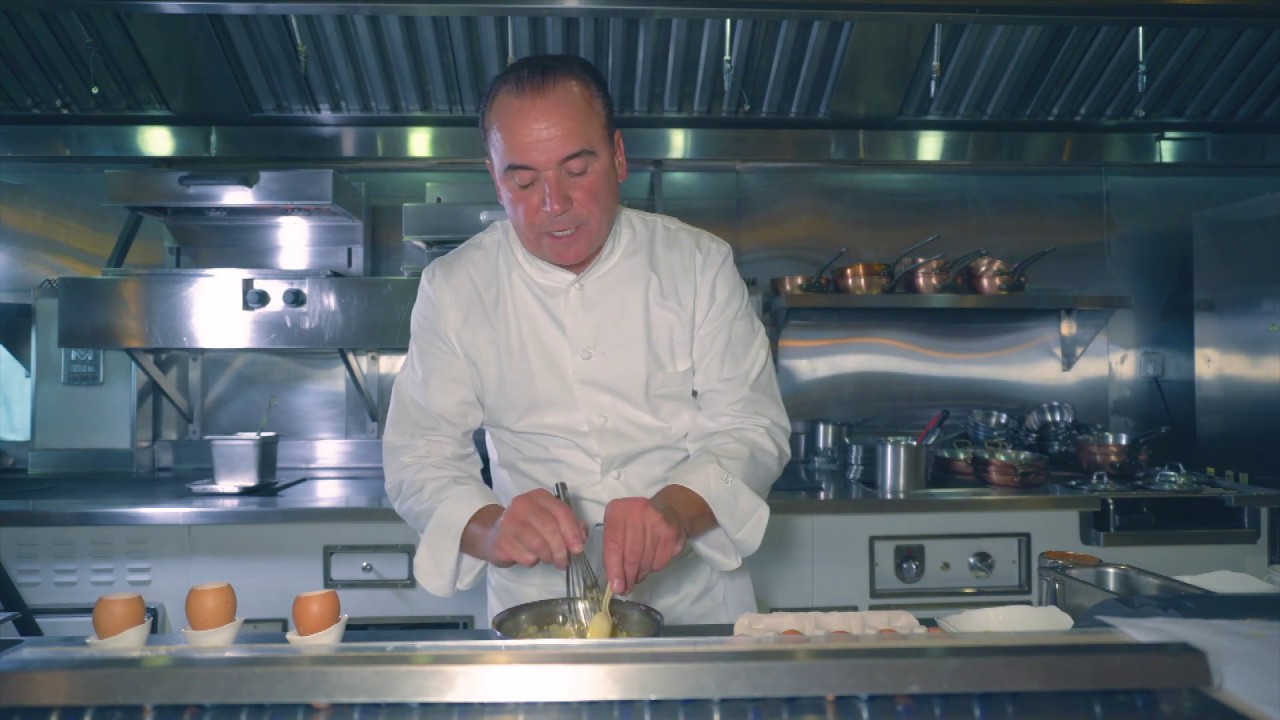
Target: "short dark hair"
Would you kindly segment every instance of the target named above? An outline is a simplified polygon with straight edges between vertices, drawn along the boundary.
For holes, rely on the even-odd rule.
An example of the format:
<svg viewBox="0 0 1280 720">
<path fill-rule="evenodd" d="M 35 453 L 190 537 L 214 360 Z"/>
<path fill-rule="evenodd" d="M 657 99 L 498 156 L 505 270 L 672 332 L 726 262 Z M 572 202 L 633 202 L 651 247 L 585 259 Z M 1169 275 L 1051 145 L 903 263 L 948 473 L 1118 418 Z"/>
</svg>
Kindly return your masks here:
<svg viewBox="0 0 1280 720">
<path fill-rule="evenodd" d="M 514 95 L 538 95 L 548 92 L 565 82 L 578 82 L 593 94 L 600 106 L 604 120 L 607 139 L 612 143 L 616 129 L 614 107 L 605 78 L 591 62 L 577 55 L 561 54 L 546 54 L 521 58 L 504 69 L 493 79 L 481 104 L 479 112 L 479 124 L 487 148 L 489 127 L 489 112 L 494 101 L 503 93 L 510 93 Z"/>
</svg>

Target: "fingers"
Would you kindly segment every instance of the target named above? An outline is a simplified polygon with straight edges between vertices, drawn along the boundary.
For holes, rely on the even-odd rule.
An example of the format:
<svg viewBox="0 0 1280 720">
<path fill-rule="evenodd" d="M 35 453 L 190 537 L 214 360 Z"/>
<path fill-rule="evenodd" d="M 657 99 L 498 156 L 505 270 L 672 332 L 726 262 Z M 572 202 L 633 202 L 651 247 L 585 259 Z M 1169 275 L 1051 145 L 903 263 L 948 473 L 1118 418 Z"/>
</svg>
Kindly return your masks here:
<svg viewBox="0 0 1280 720">
<path fill-rule="evenodd" d="M 663 569 L 683 550 L 685 539 L 682 527 L 678 520 L 646 498 L 622 498 L 611 502 L 606 508 L 605 519 L 604 562 L 605 572 L 616 593 L 629 593 L 652 572 Z"/>
<path fill-rule="evenodd" d="M 569 553 L 582 552 L 585 533 L 583 526 L 568 506 L 542 488 L 515 497 L 495 526 L 490 559 L 496 565 L 517 564 L 528 567 L 541 563 L 550 563 L 561 569 L 567 568 Z"/>
</svg>

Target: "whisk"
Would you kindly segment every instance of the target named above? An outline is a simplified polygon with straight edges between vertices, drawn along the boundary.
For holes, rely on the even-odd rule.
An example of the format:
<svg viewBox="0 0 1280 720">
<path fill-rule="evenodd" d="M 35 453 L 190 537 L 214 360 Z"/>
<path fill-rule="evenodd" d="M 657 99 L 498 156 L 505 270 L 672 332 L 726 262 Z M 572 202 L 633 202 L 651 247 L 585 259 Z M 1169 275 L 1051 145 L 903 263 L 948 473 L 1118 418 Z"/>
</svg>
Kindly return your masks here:
<svg viewBox="0 0 1280 720">
<path fill-rule="evenodd" d="M 592 618 L 602 610 L 602 596 L 599 581 L 593 570 L 585 552 L 571 554 L 566 572 L 566 596 L 569 601 L 570 612 L 576 628 L 580 630 L 580 635 L 585 635 Z M 567 487 L 564 482 L 557 482 L 554 487 L 555 496 L 572 508 Z"/>
</svg>

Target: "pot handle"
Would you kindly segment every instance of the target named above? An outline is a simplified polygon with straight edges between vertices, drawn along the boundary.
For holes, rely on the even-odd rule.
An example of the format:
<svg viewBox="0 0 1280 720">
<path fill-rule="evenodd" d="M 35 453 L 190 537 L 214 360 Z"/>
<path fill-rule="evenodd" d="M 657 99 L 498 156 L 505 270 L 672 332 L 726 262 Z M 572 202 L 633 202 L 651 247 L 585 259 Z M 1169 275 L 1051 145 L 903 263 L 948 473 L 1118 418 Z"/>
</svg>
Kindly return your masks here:
<svg viewBox="0 0 1280 720">
<path fill-rule="evenodd" d="M 940 235 L 935 234 L 911 246 L 905 250 L 889 264 L 889 273 L 892 274 L 894 266 L 900 261 L 914 251 L 939 239 Z M 904 269 L 904 272 L 908 269 Z"/>
<path fill-rule="evenodd" d="M 1035 252 L 1017 263 L 1009 270 L 1008 275 L 1012 281 L 1017 281 L 1029 266 L 1056 250 L 1056 246 L 1051 246 Z"/>
<path fill-rule="evenodd" d="M 901 272 L 895 275 L 885 287 L 880 291 L 883 293 L 890 293 L 905 276 L 911 271 L 925 264 L 942 258 L 945 254 L 938 254 L 931 257 L 919 260 L 903 268 Z M 890 267 L 892 273 L 892 264 Z"/>
<path fill-rule="evenodd" d="M 950 275 L 949 282 L 955 283 L 959 274 L 980 258 L 985 257 L 990 253 L 985 249 L 979 249 L 960 256 L 953 261 L 948 267 L 948 271 Z"/>
</svg>

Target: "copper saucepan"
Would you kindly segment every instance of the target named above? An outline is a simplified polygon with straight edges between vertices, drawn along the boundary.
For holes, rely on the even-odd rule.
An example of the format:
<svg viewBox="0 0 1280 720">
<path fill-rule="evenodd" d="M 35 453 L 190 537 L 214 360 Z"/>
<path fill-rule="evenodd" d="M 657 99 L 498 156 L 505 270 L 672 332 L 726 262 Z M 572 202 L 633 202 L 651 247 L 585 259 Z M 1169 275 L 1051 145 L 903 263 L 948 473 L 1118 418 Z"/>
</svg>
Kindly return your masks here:
<svg viewBox="0 0 1280 720">
<path fill-rule="evenodd" d="M 1027 287 L 1026 269 L 1032 264 L 1055 250 L 1055 245 L 1035 252 L 1011 266 L 1005 261 L 988 256 L 975 261 L 968 266 L 968 281 L 972 292 L 985 295 L 1006 294 L 1023 292 Z"/>
<path fill-rule="evenodd" d="M 831 291 L 831 278 L 826 276 L 826 270 L 847 252 L 847 248 L 841 248 L 836 255 L 822 265 L 814 275 L 790 275 L 771 278 L 770 283 L 771 289 L 777 294 L 820 293 Z"/>
<path fill-rule="evenodd" d="M 906 292 L 916 294 L 954 293 L 964 293 L 967 284 L 962 277 L 962 273 L 973 263 L 989 255 L 984 248 L 962 255 L 950 262 L 939 260 L 926 263 L 912 270 L 903 272 L 907 277 L 903 284 Z"/>
<path fill-rule="evenodd" d="M 938 239 L 940 235 L 933 235 L 906 249 L 890 263 L 863 262 L 836 268 L 831 272 L 838 292 L 850 294 L 863 295 L 885 293 L 885 287 L 895 276 L 895 266 L 903 259 L 916 250 Z"/>
<path fill-rule="evenodd" d="M 940 254 L 927 258 L 921 258 L 906 267 L 903 272 L 891 277 L 883 275 L 866 276 L 842 272 L 850 268 L 838 268 L 832 275 L 837 291 L 844 293 L 859 295 L 886 293 L 893 293 L 902 282 L 909 277 L 910 271 L 925 264 L 939 260 L 944 256 Z"/>
<path fill-rule="evenodd" d="M 1077 459 L 1083 470 L 1090 472 L 1106 472 L 1119 475 L 1130 476 L 1139 474 L 1149 457 L 1149 451 L 1145 444 L 1149 440 L 1172 430 L 1172 426 L 1163 426 L 1134 435 L 1123 433 L 1094 433 L 1077 437 L 1074 442 Z"/>
</svg>

